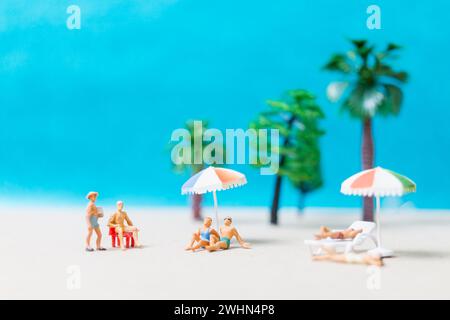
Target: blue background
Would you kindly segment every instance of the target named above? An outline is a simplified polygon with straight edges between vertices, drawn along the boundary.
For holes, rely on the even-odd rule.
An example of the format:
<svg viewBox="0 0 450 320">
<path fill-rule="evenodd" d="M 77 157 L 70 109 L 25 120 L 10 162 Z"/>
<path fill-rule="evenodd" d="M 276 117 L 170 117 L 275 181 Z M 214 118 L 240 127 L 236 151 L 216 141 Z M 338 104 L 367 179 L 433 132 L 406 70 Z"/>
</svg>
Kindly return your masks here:
<svg viewBox="0 0 450 320">
<path fill-rule="evenodd" d="M 174 205 L 186 203 L 187 199 L 178 192 L 186 177 L 171 173 L 170 154 L 166 146 L 172 132 L 190 118 L 208 119 L 215 128 L 245 128 L 258 112 L 265 109 L 265 99 L 277 98 L 287 89 L 304 88 L 315 92 L 327 115 L 322 127 L 328 132 L 322 141 L 325 187 L 308 199 L 310 206 L 359 206 L 360 199 L 342 196 L 339 192 L 340 181 L 360 170 L 361 124 L 338 112 L 339 106 L 326 101 L 325 86 L 337 76 L 323 72 L 321 68 L 332 53 L 350 49 L 347 38 L 366 38 L 382 47 L 390 40 L 405 46 L 397 66 L 410 72 L 411 80 L 405 87 L 405 101 L 399 118 L 375 119 L 376 163 L 409 176 L 417 182 L 418 192 L 408 198 L 419 208 L 450 208 L 450 151 L 448 119 L 450 115 L 449 65 L 450 31 L 448 24 L 450 2 L 445 0 L 421 1 L 337 1 L 263 0 L 255 1 L 167 0 L 151 1 L 57 0 L 25 1 L 1 0 L 0 5 L 0 192 L 3 199 L 81 201 L 88 190 L 99 190 L 103 199 L 122 199 L 148 205 Z M 248 175 L 249 185 L 221 194 L 219 199 L 222 204 L 267 205 L 271 199 L 274 176 L 259 176 L 259 171 L 247 166 L 233 166 Z M 369 31 L 366 27 L 366 7 L 374 2 L 382 9 L 382 30 Z M 71 4 L 80 5 L 82 13 L 81 30 L 68 30 L 66 8 Z M 282 200 L 285 205 L 296 205 L 297 195 L 286 182 Z"/>
</svg>

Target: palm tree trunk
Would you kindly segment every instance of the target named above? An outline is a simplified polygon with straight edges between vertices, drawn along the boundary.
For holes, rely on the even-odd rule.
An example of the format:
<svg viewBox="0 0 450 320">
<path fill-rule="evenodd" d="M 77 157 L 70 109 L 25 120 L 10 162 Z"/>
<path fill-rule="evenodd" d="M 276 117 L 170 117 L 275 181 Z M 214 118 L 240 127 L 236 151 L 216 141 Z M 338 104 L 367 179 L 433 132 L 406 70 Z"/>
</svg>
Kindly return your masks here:
<svg viewBox="0 0 450 320">
<path fill-rule="evenodd" d="M 278 224 L 278 217 L 279 203 L 281 192 L 282 175 L 277 175 L 275 185 L 274 195 L 271 208 L 270 221 L 271 224 L 276 225 Z"/>
<path fill-rule="evenodd" d="M 297 211 L 299 215 L 302 215 L 304 211 L 305 205 L 306 192 L 305 192 L 301 190 L 299 191 L 299 195 L 297 207 Z"/>
<path fill-rule="evenodd" d="M 196 220 L 201 220 L 201 209 L 202 195 L 200 194 L 193 194 L 192 197 L 192 205 L 193 219 Z"/>
<path fill-rule="evenodd" d="M 270 223 L 274 225 L 278 225 L 278 213 L 280 200 L 282 180 L 282 176 L 279 174 L 277 174 L 275 185 L 274 194 L 271 208 L 270 217 Z M 289 119 L 287 125 L 289 131 L 290 131 L 295 120 L 295 116 L 292 115 Z M 279 167 L 282 168 L 286 160 L 286 156 L 282 155 L 280 159 Z M 290 142 L 288 137 L 286 137 L 283 143 L 283 146 L 286 147 L 288 146 Z"/>
<path fill-rule="evenodd" d="M 374 165 L 374 142 L 372 130 L 372 119 L 368 117 L 369 118 L 364 119 L 363 126 L 363 133 L 362 154 L 363 170 L 371 169 Z M 363 197 L 363 221 L 374 221 L 374 206 L 373 197 Z"/>
</svg>

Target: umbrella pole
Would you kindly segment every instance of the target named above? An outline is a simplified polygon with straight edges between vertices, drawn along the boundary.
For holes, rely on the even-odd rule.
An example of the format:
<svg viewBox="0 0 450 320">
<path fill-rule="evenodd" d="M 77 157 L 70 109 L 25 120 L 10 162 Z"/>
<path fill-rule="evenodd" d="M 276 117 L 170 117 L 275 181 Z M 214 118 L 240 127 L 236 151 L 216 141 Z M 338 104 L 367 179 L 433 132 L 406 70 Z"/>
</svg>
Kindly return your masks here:
<svg viewBox="0 0 450 320">
<path fill-rule="evenodd" d="M 216 218 L 217 232 L 220 232 L 219 229 L 220 226 L 219 225 L 218 206 L 216 191 L 213 191 L 214 205 L 215 212 Z"/>
<path fill-rule="evenodd" d="M 377 234 L 378 248 L 380 248 L 382 247 L 381 242 L 381 237 L 380 214 L 380 197 L 378 196 L 376 196 L 376 218 L 377 230 Z"/>
<path fill-rule="evenodd" d="M 393 251 L 382 247 L 381 240 L 381 226 L 380 219 L 381 221 L 380 208 L 380 197 L 376 195 L 376 214 L 375 212 L 376 217 L 375 218 L 377 226 L 377 239 L 378 245 L 377 243 L 377 248 L 374 249 L 369 251 L 369 254 L 373 253 L 383 258 L 386 257 L 390 257 L 394 255 Z"/>
</svg>

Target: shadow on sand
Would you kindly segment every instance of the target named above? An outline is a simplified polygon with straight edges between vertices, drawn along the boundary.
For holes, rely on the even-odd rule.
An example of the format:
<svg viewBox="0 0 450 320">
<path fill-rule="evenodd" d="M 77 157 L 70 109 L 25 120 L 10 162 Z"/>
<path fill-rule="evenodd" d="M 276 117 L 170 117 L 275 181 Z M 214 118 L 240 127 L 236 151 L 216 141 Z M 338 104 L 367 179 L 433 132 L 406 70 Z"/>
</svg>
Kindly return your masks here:
<svg viewBox="0 0 450 320">
<path fill-rule="evenodd" d="M 130 251 L 136 250 L 140 250 L 147 249 L 151 247 L 150 245 L 145 245 L 141 244 L 140 247 L 134 247 L 126 248 L 125 252 L 126 251 L 132 250 Z M 115 248 L 109 247 L 111 248 L 107 248 L 107 251 L 121 251 L 123 250 L 119 247 L 113 247 Z"/>
<path fill-rule="evenodd" d="M 287 241 L 283 241 L 276 239 L 272 239 L 252 238 L 245 238 L 245 241 L 249 243 L 250 243 L 250 245 L 270 244 L 279 244 Z"/>
<path fill-rule="evenodd" d="M 395 257 L 398 258 L 405 257 L 422 259 L 437 258 L 450 258 L 450 252 L 436 251 L 414 250 L 396 250 L 395 253 Z"/>
</svg>

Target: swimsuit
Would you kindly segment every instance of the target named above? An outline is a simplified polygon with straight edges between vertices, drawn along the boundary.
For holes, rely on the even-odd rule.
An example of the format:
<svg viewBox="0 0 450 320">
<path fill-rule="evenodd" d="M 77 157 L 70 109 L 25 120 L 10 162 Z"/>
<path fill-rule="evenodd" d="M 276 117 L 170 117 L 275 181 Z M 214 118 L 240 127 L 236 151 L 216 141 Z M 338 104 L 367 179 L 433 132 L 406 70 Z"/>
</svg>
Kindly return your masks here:
<svg viewBox="0 0 450 320">
<path fill-rule="evenodd" d="M 99 217 L 95 215 L 91 215 L 89 218 L 90 222 L 91 225 L 94 229 L 99 227 L 98 218 Z"/>
<path fill-rule="evenodd" d="M 205 231 L 201 231 L 200 234 L 200 239 L 203 241 L 208 241 L 208 242 L 210 241 L 210 237 L 211 233 L 210 232 L 210 228 L 209 228 Z"/>
<path fill-rule="evenodd" d="M 229 238 L 227 237 L 221 237 L 220 241 L 225 242 L 227 245 L 226 249 L 228 249 L 230 246 L 230 242 L 231 242 Z"/>
</svg>

